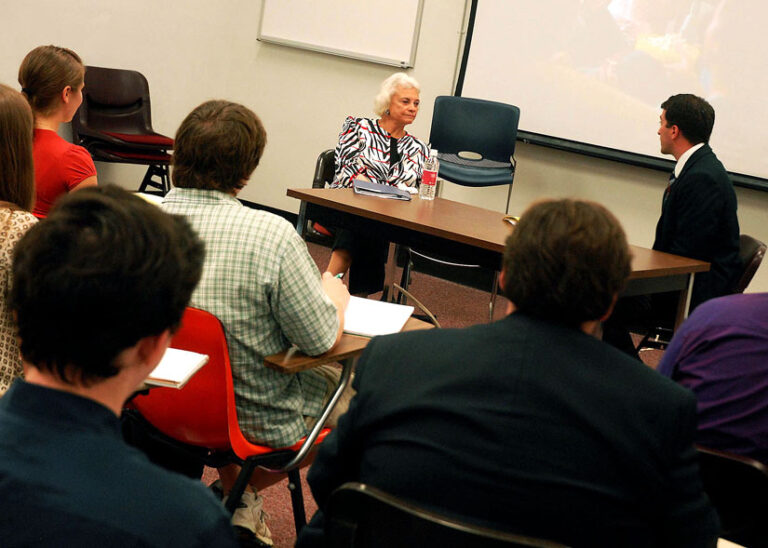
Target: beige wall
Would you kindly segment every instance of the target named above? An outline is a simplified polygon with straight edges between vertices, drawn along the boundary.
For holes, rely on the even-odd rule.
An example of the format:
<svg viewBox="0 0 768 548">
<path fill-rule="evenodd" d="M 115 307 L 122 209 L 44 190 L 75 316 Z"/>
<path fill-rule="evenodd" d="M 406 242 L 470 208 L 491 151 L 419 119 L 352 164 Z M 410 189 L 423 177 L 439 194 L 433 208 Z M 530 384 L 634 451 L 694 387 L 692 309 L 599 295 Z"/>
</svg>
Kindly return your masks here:
<svg viewBox="0 0 768 548">
<path fill-rule="evenodd" d="M 285 196 L 286 188 L 310 185 L 316 154 L 334 145 L 345 115 L 371 115 L 371 102 L 380 81 L 395 70 L 390 67 L 257 42 L 256 38 L 261 2 L 257 0 L 224 0 L 216 3 L 200 0 L 171 3 L 142 0 L 123 2 L 83 0 L 68 4 L 66 9 L 52 0 L 7 1 L 0 27 L 0 82 L 16 85 L 17 66 L 27 51 L 38 44 L 51 43 L 75 48 L 87 64 L 135 69 L 143 72 L 150 82 L 155 130 L 172 136 L 184 116 L 195 106 L 208 98 L 225 98 L 244 103 L 261 115 L 270 136 L 265 155 L 242 198 L 295 213 L 299 203 Z M 536 199 L 547 196 L 574 196 L 597 200 L 611 209 L 623 221 L 631 243 L 650 246 L 666 177 L 663 173 L 520 143 L 517 153 L 518 168 L 509 211 L 519 212 Z M 423 111 L 410 129 L 416 135 L 427 139 L 435 95 L 451 94 L 465 11 L 465 0 L 425 0 L 415 68 L 409 72 L 422 83 Z M 768 193 L 737 189 L 741 230 L 768 242 Z M 493 209 L 504 209 L 506 189 L 468 189 L 447 185 L 442 195 Z M 98 163 L 99 180 L 136 189 L 143 173 L 143 168 Z M 762 267 L 749 289 L 753 291 L 768 291 L 768 266 Z M 648 123 L 648 139 L 655 139 L 656 119 Z M 385 33 L 388 22 L 372 22 L 372 28 Z"/>
</svg>

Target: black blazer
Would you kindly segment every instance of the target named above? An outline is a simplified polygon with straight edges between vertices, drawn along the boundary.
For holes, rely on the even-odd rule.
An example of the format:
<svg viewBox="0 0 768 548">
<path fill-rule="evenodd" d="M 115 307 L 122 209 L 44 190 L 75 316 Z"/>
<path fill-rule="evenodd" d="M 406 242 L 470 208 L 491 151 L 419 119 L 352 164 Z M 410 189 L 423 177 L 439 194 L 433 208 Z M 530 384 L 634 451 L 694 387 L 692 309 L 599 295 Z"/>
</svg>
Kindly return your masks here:
<svg viewBox="0 0 768 548">
<path fill-rule="evenodd" d="M 696 403 L 692 394 L 644 365 L 604 343 L 577 330 L 549 324 L 516 313 L 498 322 L 465 328 L 412 332 L 373 339 L 363 355 L 353 385 L 358 392 L 336 429 L 323 442 L 307 478 L 321 510 L 334 489 L 347 481 L 362 481 L 440 512 L 490 527 L 585 546 L 705 546 L 717 536 L 717 518 L 702 490 L 692 442 L 696 425 Z M 297 546 L 312 546 L 322 537 L 322 514 L 303 530 Z"/>
<path fill-rule="evenodd" d="M 668 198 L 663 202 L 661 215 L 657 224 L 653 249 L 709 262 L 712 268 L 708 273 L 696 274 L 692 298 L 692 307 L 712 298 L 728 294 L 737 281 L 742 269 L 739 257 L 739 228 L 736 196 L 728 174 L 709 146 L 705 144 L 688 159 L 680 175 L 671 187 Z"/>
</svg>

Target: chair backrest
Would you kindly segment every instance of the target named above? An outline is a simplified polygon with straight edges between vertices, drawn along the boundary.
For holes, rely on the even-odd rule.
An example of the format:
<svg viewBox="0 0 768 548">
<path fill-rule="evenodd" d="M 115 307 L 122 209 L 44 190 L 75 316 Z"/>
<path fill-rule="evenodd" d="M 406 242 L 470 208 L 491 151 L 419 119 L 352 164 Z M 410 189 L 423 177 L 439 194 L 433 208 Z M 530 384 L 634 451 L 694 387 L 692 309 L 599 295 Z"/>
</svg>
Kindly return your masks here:
<svg viewBox="0 0 768 548">
<path fill-rule="evenodd" d="M 472 548 L 511 547 L 559 547 L 563 545 L 544 540 L 515 535 L 469 524 L 429 511 L 367 485 L 356 483 L 346 483 L 332 493 L 325 516 L 325 533 L 330 546 L 336 548 L 364 548 L 402 546 L 431 546 Z"/>
<path fill-rule="evenodd" d="M 85 74 L 85 84 L 83 101 L 72 122 L 74 142 L 82 142 L 81 134 L 92 132 L 110 132 L 130 134 L 152 133 L 150 97 L 148 82 L 144 76 L 138 71 L 87 66 Z"/>
<path fill-rule="evenodd" d="M 701 477 L 704 488 L 720 517 L 722 530 L 721 537 L 746 546 L 768 546 L 768 489 L 768 468 L 763 464 L 753 459 L 719 451 L 698 447 L 699 464 Z"/>
<path fill-rule="evenodd" d="M 514 154 L 520 111 L 516 106 L 497 102 L 471 98 L 448 96 L 438 96 L 435 101 L 430 136 L 431 147 L 437 149 L 440 153 L 455 154 L 464 151 L 478 153 L 485 159 L 507 163 Z"/>
<path fill-rule="evenodd" d="M 211 313 L 189 306 L 185 311 L 181 326 L 171 341 L 171 347 L 209 355 L 209 360 L 188 382 L 182 389 L 159 387 L 151 387 L 148 394 L 136 396 L 132 401 L 133 405 L 150 424 L 167 436 L 185 444 L 218 450 L 231 450 L 241 459 L 275 452 L 275 448 L 254 444 L 247 440 L 239 427 L 233 381 L 225 332 L 221 322 Z M 331 430 L 325 429 L 317 439 L 321 441 Z M 295 449 L 301 446 L 301 441 L 290 448 Z"/>
<path fill-rule="evenodd" d="M 328 149 L 318 155 L 313 179 L 312 188 L 325 188 L 325 183 L 331 183 L 333 180 L 335 172 L 335 149 Z"/>
<path fill-rule="evenodd" d="M 135 397 L 133 403 L 143 417 L 164 434 L 178 441 L 192 445 L 214 449 L 230 449 L 228 413 L 228 387 L 232 391 L 231 372 L 227 345 L 223 327 L 216 317 L 205 311 L 188 307 L 184 314 L 181 327 L 174 336 L 171 343 L 172 347 L 209 355 L 209 361 L 188 382 L 182 389 L 159 387 L 151 388 L 148 394 Z"/>
<path fill-rule="evenodd" d="M 733 293 L 743 293 L 753 278 L 764 257 L 766 250 L 766 244 L 746 234 L 740 234 L 740 246 L 739 257 L 744 268 L 743 272 L 741 276 L 733 290 Z"/>
</svg>

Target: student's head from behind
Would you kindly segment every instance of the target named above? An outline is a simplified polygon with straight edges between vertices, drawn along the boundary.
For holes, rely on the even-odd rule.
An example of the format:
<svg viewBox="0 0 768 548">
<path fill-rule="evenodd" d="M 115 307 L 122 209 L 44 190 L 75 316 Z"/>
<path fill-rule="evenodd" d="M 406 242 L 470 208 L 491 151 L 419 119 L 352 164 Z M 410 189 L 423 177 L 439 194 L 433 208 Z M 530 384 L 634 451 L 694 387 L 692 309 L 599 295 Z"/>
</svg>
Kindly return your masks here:
<svg viewBox="0 0 768 548">
<path fill-rule="evenodd" d="M 172 163 L 173 169 L 172 174 L 173 182 L 176 187 L 214 190 L 234 194 L 243 188 L 260 161 L 266 142 L 266 131 L 256 114 L 243 105 L 223 100 L 212 100 L 199 105 L 184 119 L 176 134 Z"/>
<path fill-rule="evenodd" d="M 84 81 L 85 68 L 81 59 L 75 52 L 69 49 L 50 45 L 38 47 L 29 52 L 23 60 L 19 69 L 18 80 L 34 112 L 46 116 L 51 114 L 61 106 L 63 95 L 72 95 L 78 107 L 81 101 Z M 72 103 L 74 109 L 70 109 L 72 116 L 76 108 Z"/>
<path fill-rule="evenodd" d="M 691 94 L 678 94 L 670 97 L 661 104 L 662 111 L 662 126 L 669 128 L 676 126 L 685 138 L 692 145 L 708 142 L 714 126 L 715 114 L 713 107 L 704 99 Z"/>
<path fill-rule="evenodd" d="M 507 240 L 503 260 L 503 282 L 505 294 L 519 312 L 546 321 L 577 327 L 586 322 L 602 319 L 611 309 L 616 296 L 623 288 L 631 270 L 631 258 L 625 234 L 617 219 L 604 207 L 595 203 L 570 199 L 537 202 L 525 212 Z"/>
<path fill-rule="evenodd" d="M 35 195 L 32 146 L 33 134 L 33 118 L 31 110 L 25 98 L 18 92 L 0 83 L 0 202 L 7 202 L 27 211 L 32 209 Z"/>
<path fill-rule="evenodd" d="M 116 186 L 89 188 L 67 195 L 60 200 L 47 218 L 34 226 L 19 241 L 14 254 L 11 306 L 17 315 L 22 357 L 33 366 L 70 384 L 87 386 L 116 375 L 120 369 L 115 357 L 145 337 L 160 335 L 177 327 L 201 273 L 204 251 L 201 243 L 184 219 L 166 214 L 155 206 Z"/>
</svg>

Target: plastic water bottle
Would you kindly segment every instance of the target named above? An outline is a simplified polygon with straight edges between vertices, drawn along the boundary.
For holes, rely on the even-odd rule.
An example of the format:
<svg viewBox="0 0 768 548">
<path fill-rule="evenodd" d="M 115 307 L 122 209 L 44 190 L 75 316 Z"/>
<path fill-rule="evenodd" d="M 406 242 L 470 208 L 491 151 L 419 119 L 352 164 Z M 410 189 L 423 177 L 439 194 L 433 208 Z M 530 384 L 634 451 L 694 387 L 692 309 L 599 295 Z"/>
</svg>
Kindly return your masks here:
<svg viewBox="0 0 768 548">
<path fill-rule="evenodd" d="M 437 177 L 439 169 L 438 151 L 434 149 L 430 149 L 430 154 L 423 167 L 421 182 L 419 192 L 420 199 L 429 200 L 435 199 Z"/>
</svg>

